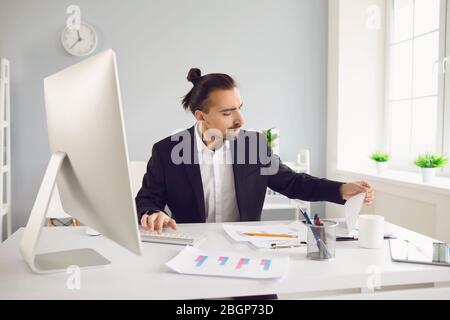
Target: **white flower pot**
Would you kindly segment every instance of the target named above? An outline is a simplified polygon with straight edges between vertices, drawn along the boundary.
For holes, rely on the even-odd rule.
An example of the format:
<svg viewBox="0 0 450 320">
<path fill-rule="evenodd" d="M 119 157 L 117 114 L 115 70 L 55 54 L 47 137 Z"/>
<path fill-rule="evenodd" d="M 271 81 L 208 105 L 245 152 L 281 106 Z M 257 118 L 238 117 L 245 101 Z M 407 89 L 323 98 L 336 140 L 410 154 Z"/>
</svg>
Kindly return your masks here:
<svg viewBox="0 0 450 320">
<path fill-rule="evenodd" d="M 428 183 L 432 181 L 434 177 L 436 172 L 436 168 L 421 168 L 422 174 L 422 179 L 423 183 Z"/>
<path fill-rule="evenodd" d="M 376 166 L 377 174 L 381 175 L 384 174 L 385 171 L 387 167 L 387 161 L 383 162 L 376 162 Z"/>
<path fill-rule="evenodd" d="M 275 155 L 279 155 L 277 156 L 281 155 L 278 153 L 280 152 L 279 149 L 278 141 L 276 140 L 275 140 L 272 145 L 272 153 Z"/>
</svg>

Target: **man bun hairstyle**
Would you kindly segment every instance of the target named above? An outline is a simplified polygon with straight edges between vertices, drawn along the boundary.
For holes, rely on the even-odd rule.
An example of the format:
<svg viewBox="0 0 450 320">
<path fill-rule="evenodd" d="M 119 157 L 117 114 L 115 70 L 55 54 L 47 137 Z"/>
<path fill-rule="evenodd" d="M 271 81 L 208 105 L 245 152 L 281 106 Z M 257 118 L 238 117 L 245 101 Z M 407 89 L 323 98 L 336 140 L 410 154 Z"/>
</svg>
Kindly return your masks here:
<svg viewBox="0 0 450 320">
<path fill-rule="evenodd" d="M 187 78 L 188 82 L 189 80 L 195 87 L 195 85 L 201 77 L 201 70 L 197 68 L 191 68 L 188 73 Z"/>
<path fill-rule="evenodd" d="M 216 90 L 227 90 L 235 88 L 236 84 L 233 78 L 226 74 L 216 73 L 207 74 L 202 76 L 200 68 L 191 68 L 188 73 L 187 80 L 193 84 L 192 89 L 183 98 L 182 105 L 185 110 L 190 110 L 194 114 L 196 110 L 207 112 L 209 108 L 207 99 L 212 91 Z"/>
</svg>

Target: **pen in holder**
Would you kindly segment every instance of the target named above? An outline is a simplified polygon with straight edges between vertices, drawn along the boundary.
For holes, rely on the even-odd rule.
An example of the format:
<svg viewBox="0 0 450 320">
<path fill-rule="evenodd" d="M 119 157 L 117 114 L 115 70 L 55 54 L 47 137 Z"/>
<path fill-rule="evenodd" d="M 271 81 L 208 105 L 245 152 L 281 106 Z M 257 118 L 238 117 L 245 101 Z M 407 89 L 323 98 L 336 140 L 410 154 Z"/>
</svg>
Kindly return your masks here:
<svg viewBox="0 0 450 320">
<path fill-rule="evenodd" d="M 308 230 L 307 235 L 307 258 L 315 260 L 326 260 L 335 258 L 336 234 L 336 228 L 338 224 L 337 222 L 329 220 L 321 220 L 322 224 L 320 225 L 311 224 L 303 221 L 307 227 Z"/>
</svg>

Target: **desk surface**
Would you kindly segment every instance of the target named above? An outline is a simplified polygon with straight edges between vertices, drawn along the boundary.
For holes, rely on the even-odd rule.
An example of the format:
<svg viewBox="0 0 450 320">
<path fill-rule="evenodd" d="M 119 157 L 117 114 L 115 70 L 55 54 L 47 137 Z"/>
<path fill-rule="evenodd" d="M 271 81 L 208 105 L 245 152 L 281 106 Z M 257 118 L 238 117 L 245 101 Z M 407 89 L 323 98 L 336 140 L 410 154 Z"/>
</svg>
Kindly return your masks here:
<svg viewBox="0 0 450 320">
<path fill-rule="evenodd" d="M 329 261 L 314 261 L 306 259 L 306 247 L 298 248 L 270 250 L 270 255 L 290 254 L 290 269 L 284 278 L 275 280 L 260 280 L 195 276 L 178 274 L 168 270 L 164 263 L 178 254 L 182 247 L 173 245 L 143 243 L 143 256 L 136 256 L 102 236 L 92 237 L 86 235 L 83 227 L 55 227 L 43 229 L 38 251 L 54 251 L 85 247 L 92 247 L 113 262 L 109 269 L 81 271 L 80 289 L 68 289 L 66 284 L 71 275 L 64 273 L 37 275 L 31 272 L 19 252 L 19 245 L 24 229 L 20 229 L 0 245 L 0 299 L 185 299 L 214 298 L 260 294 L 306 292 L 360 288 L 366 288 L 375 275 L 383 286 L 443 282 L 450 282 L 450 268 L 444 267 L 391 262 L 387 240 L 382 249 L 367 249 L 359 248 L 356 241 L 337 243 L 336 259 Z M 179 224 L 178 228 L 185 232 L 195 233 L 201 231 L 207 235 L 207 240 L 201 243 L 200 248 L 214 250 L 233 250 L 241 252 L 259 252 L 248 244 L 233 242 L 223 231 L 221 224 Z M 422 239 L 427 237 L 393 225 L 389 226 L 400 238 Z M 287 223 L 291 221 L 265 222 L 260 224 Z M 242 224 L 259 224 L 254 222 Z"/>
</svg>

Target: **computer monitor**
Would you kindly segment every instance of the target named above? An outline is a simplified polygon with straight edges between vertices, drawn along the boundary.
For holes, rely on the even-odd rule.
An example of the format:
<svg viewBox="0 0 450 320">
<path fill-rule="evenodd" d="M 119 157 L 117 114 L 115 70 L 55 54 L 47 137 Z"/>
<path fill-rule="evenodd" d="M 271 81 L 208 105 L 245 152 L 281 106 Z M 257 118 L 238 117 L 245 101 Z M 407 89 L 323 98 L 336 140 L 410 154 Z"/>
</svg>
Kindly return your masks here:
<svg viewBox="0 0 450 320">
<path fill-rule="evenodd" d="M 74 250 L 36 254 L 36 247 L 54 186 L 57 181 L 63 209 L 73 217 L 136 254 L 141 254 L 141 245 L 136 210 L 132 192 L 129 161 L 122 110 L 120 90 L 115 53 L 111 48 L 43 79 L 49 143 L 52 155 L 25 230 L 21 244 L 21 252 L 33 271 L 40 273 L 59 271 L 65 271 L 67 267 L 75 265 L 81 268 L 89 268 L 108 265 L 110 262 L 91 248 L 83 248 Z"/>
</svg>

